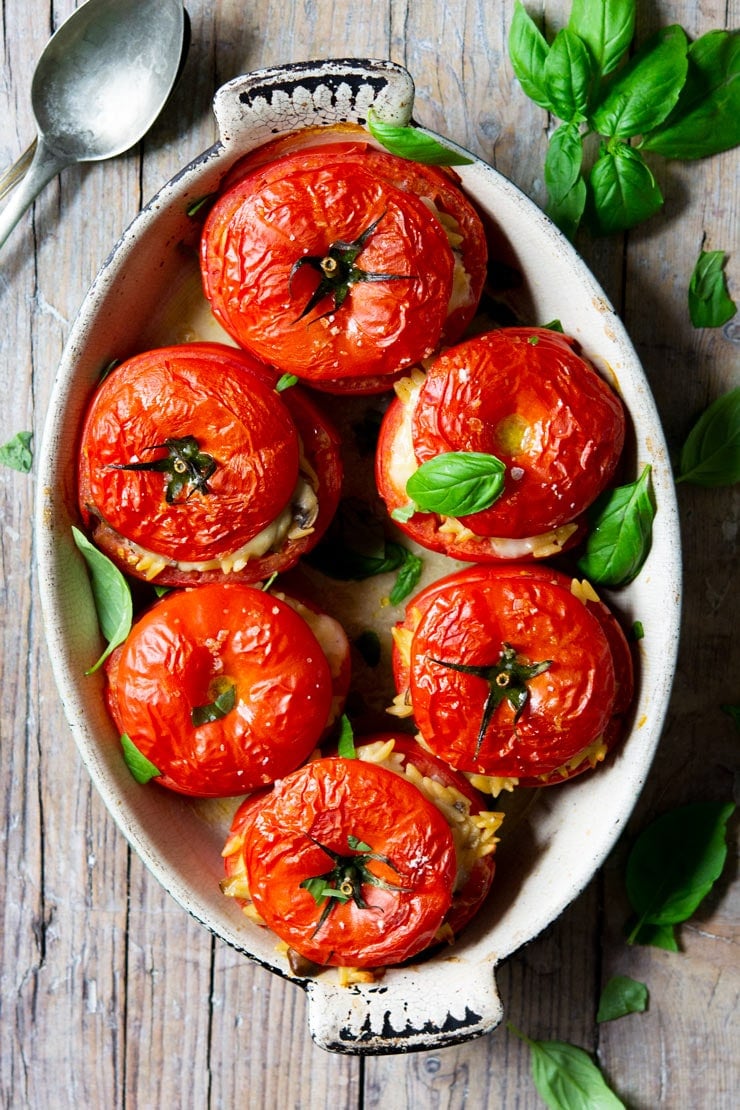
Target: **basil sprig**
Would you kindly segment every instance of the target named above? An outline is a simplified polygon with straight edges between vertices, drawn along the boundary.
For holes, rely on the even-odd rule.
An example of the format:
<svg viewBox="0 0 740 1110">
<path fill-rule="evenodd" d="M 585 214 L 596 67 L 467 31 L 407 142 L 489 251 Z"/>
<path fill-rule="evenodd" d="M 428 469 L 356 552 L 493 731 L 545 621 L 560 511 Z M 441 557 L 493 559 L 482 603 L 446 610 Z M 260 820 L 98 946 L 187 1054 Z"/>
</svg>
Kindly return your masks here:
<svg viewBox="0 0 740 1110">
<path fill-rule="evenodd" d="M 79 529 L 72 527 L 73 538 L 87 565 L 100 629 L 107 642 L 107 646 L 97 661 L 85 673 L 90 674 L 96 671 L 116 647 L 126 639 L 131 628 L 133 616 L 133 605 L 130 587 L 124 576 L 111 560 L 91 543 Z"/>
<path fill-rule="evenodd" d="M 663 205 L 663 197 L 643 152 L 655 152 L 669 158 L 699 158 L 725 150 L 740 143 L 740 84 L 737 80 L 740 40 L 730 32 L 712 31 L 690 44 L 684 29 L 676 24 L 659 30 L 629 58 L 635 27 L 635 0 L 612 0 L 599 4 L 589 0 L 573 0 L 568 23 L 548 42 L 520 2 L 516 1 L 510 29 L 509 56 L 517 78 L 527 96 L 563 123 L 552 132 L 545 164 L 549 216 L 572 239 L 585 213 L 590 215 L 593 230 L 598 234 L 622 232 L 653 215 Z M 584 140 L 592 134 L 601 138 L 590 166 L 586 164 Z"/>
<path fill-rule="evenodd" d="M 600 585 L 621 586 L 628 584 L 637 576 L 650 550 L 655 509 L 651 480 L 651 466 L 647 464 L 637 481 L 608 491 L 596 501 L 589 515 L 590 530 L 586 540 L 585 551 L 578 561 L 578 568 L 589 580 Z"/>
<path fill-rule="evenodd" d="M 0 446 L 0 464 L 22 473 L 30 473 L 33 461 L 33 456 L 31 448 L 32 435 L 31 431 L 19 431 L 9 441 Z"/>
<path fill-rule="evenodd" d="M 720 327 L 735 316 L 736 306 L 728 291 L 724 268 L 726 257 L 724 250 L 700 251 L 690 281 L 688 295 L 690 318 L 695 328 Z"/>
<path fill-rule="evenodd" d="M 607 1085 L 602 1074 L 587 1052 L 577 1046 L 563 1042 L 535 1040 L 524 1035 L 508 1022 L 506 1027 L 527 1044 L 531 1053 L 531 1074 L 540 1096 L 551 1110 L 587 1110 L 625 1110 L 624 1104 Z"/>
<path fill-rule="evenodd" d="M 506 471 L 505 464 L 495 456 L 486 453 L 458 451 L 442 453 L 427 460 L 411 475 L 406 484 L 406 491 L 417 510 L 448 516 L 470 515 L 491 507 L 503 491 Z"/>
<path fill-rule="evenodd" d="M 600 998 L 596 1017 L 596 1021 L 600 1023 L 618 1019 L 631 1013 L 643 1012 L 647 1009 L 648 1001 L 648 990 L 647 985 L 628 976 L 614 976 L 606 983 Z"/>
<path fill-rule="evenodd" d="M 385 123 L 370 109 L 368 113 L 367 127 L 371 135 L 391 153 L 399 157 L 428 165 L 447 166 L 472 164 L 473 159 L 443 144 L 432 136 L 422 133 L 418 128 L 409 125 L 401 126 Z"/>
<path fill-rule="evenodd" d="M 667 812 L 651 823 L 637 838 L 628 857 L 626 872 L 627 895 L 637 918 L 629 926 L 629 943 L 649 944 L 677 951 L 674 926 L 691 918 L 722 872 L 727 854 L 726 825 L 735 808 L 734 803 L 698 802 L 682 806 Z"/>
<path fill-rule="evenodd" d="M 715 399 L 701 415 L 690 431 L 681 451 L 677 481 L 712 487 L 731 485 L 740 481 L 740 386 Z"/>
</svg>

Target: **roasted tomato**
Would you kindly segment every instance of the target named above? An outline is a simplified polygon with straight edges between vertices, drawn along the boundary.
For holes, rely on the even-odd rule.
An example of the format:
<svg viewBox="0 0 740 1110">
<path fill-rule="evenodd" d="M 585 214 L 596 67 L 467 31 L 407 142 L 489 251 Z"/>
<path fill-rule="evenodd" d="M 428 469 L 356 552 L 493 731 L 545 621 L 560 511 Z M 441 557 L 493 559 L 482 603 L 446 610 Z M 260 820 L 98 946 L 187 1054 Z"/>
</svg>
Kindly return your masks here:
<svg viewBox="0 0 740 1110">
<path fill-rule="evenodd" d="M 173 586 L 221 580 L 230 575 L 251 583 L 291 566 L 317 542 L 336 510 L 341 484 L 339 438 L 313 401 L 296 388 L 276 393 L 274 374 L 246 353 L 224 345 L 200 343 L 154 350 L 130 358 L 106 377 L 93 398 L 83 427 L 77 489 L 82 517 L 96 544 L 129 574 Z"/>
<path fill-rule="evenodd" d="M 205 291 L 216 317 L 237 342 L 266 361 L 328 391 L 368 392 L 389 388 L 397 372 L 429 355 L 443 341 L 459 336 L 476 309 L 485 276 L 486 242 L 480 218 L 452 179 L 443 173 L 395 158 L 364 143 L 341 143 L 285 154 L 245 175 L 222 194 L 205 220 L 202 243 L 202 268 Z"/>
<path fill-rule="evenodd" d="M 303 617 L 306 610 L 246 584 L 220 583 L 172 591 L 146 611 L 135 624 L 125 643 L 112 654 L 106 664 L 108 708 L 119 730 L 159 771 L 156 782 L 177 792 L 204 797 L 221 797 L 247 793 L 300 766 L 322 737 L 341 704 L 348 680 L 349 646 L 338 623 L 326 615 Z"/>
<path fill-rule="evenodd" d="M 533 786 L 559 783 L 595 766 L 622 737 L 625 716 L 633 698 L 633 668 L 629 645 L 615 617 L 588 585 L 550 568 L 525 564 L 467 568 L 434 583 L 408 602 L 405 619 L 394 628 L 394 676 L 398 692 L 397 705 L 412 712 L 424 744 L 459 770 Z"/>
<path fill-rule="evenodd" d="M 360 738 L 357 742 L 357 756 L 361 761 L 373 763 L 410 780 L 443 814 L 452 832 L 455 849 L 457 871 L 453 887 L 451 903 L 435 936 L 439 941 L 450 941 L 478 911 L 490 890 L 495 870 L 496 833 L 502 820 L 503 814 L 484 810 L 482 795 L 471 786 L 467 778 L 427 751 L 408 736 L 388 732 Z M 245 799 L 236 812 L 224 851 L 226 878 L 223 888 L 225 893 L 236 898 L 247 914 L 258 920 L 250 894 L 245 861 L 245 849 L 251 839 L 250 827 L 268 793 L 264 792 Z"/>
<path fill-rule="evenodd" d="M 457 867 L 452 831 L 439 809 L 410 781 L 377 764 L 359 759 L 329 757 L 315 760 L 281 779 L 252 812 L 248 804 L 241 854 L 250 898 L 262 920 L 294 950 L 315 964 L 374 968 L 401 962 L 421 952 L 432 942 L 451 906 Z"/>
<path fill-rule="evenodd" d="M 613 478 L 624 443 L 625 421 L 622 403 L 588 362 L 577 354 L 570 339 L 544 328 L 502 328 L 465 341 L 436 357 L 425 376 L 418 371 L 397 386 L 398 395 L 387 409 L 378 443 L 376 466 L 377 485 L 390 513 L 401 509 L 411 501 L 405 486 L 413 473 L 428 460 L 450 453 L 479 453 L 497 458 L 505 467 L 503 489 L 495 501 L 473 514 L 450 516 L 418 511 L 398 525 L 421 545 L 467 561 L 488 562 L 550 556 L 575 542 L 581 535 L 580 517 Z"/>
</svg>

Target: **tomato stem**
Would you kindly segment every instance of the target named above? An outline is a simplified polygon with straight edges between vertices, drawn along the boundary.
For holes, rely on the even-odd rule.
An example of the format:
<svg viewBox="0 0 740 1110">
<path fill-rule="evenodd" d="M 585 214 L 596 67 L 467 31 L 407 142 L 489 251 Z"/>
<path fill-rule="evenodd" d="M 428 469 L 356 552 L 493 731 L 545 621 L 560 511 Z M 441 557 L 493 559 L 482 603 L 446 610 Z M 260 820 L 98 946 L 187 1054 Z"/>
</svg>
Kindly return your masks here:
<svg viewBox="0 0 740 1110">
<path fill-rule="evenodd" d="M 165 495 L 168 505 L 177 501 L 182 493 L 186 492 L 185 501 L 196 491 L 205 494 L 211 492 L 208 481 L 217 468 L 216 460 L 211 456 L 200 451 L 197 440 L 191 435 L 180 438 L 168 438 L 161 444 L 156 444 L 142 448 L 142 452 L 165 450 L 166 455 L 148 462 L 136 462 L 124 464 L 110 464 L 113 469 L 132 471 L 151 471 L 165 474 Z"/>
</svg>

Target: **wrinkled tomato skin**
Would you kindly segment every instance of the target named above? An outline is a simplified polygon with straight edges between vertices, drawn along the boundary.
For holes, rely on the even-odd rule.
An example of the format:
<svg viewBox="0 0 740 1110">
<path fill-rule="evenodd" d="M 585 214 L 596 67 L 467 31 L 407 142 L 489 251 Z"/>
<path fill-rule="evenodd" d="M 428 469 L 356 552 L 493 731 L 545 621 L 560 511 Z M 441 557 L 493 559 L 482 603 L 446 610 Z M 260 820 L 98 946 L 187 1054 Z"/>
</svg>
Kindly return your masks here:
<svg viewBox="0 0 740 1110">
<path fill-rule="evenodd" d="M 193 344 L 154 350 L 132 357 L 111 372 L 95 393 L 82 430 L 78 479 L 80 506 L 86 524 L 95 515 L 122 536 L 158 554 L 181 561 L 207 560 L 239 548 L 272 521 L 288 502 L 298 477 L 299 439 L 289 411 L 274 390 L 270 376 L 251 356 L 219 344 Z M 188 491 L 170 504 L 165 499 L 165 476 L 160 472 L 120 469 L 134 462 L 151 462 L 166 455 L 164 448 L 152 451 L 168 438 L 194 437 L 200 450 L 215 459 L 217 467 L 208 481 L 208 493 Z"/>
<path fill-rule="evenodd" d="M 113 653 L 106 665 L 108 707 L 118 728 L 162 773 L 153 781 L 176 792 L 202 797 L 226 797 L 254 790 L 293 770 L 308 756 L 323 733 L 332 707 L 333 685 L 328 661 L 308 625 L 289 605 L 253 587 L 235 584 L 215 584 L 169 593 L 140 617 L 123 645 Z M 235 707 L 218 720 L 195 726 L 190 718 L 193 708 L 211 704 L 221 689 L 215 682 L 235 685 Z"/>
<path fill-rule="evenodd" d="M 376 967 L 399 963 L 417 954 L 429 945 L 449 909 L 456 868 L 454 843 L 447 822 L 413 785 L 381 767 L 355 759 L 330 757 L 313 761 L 277 782 L 249 827 L 244 848 L 248 885 L 256 908 L 269 927 L 293 949 L 317 965 Z M 301 883 L 330 871 L 334 863 L 319 844 L 343 855 L 351 855 L 347 837 L 353 836 L 392 862 L 392 867 L 379 860 L 367 864 L 374 875 L 400 889 L 387 890 L 365 883 L 361 891 L 367 907 L 358 907 L 353 900 L 335 904 L 320 929 L 316 929 L 322 909 Z"/>
<path fill-rule="evenodd" d="M 470 567 L 435 583 L 409 602 L 403 627 L 413 632 L 408 666 L 397 648 L 394 653 L 394 674 L 399 693 L 408 689 L 421 735 L 434 752 L 460 770 L 517 779 L 524 785 L 561 781 L 571 775 L 548 777 L 600 736 L 613 745 L 619 737 L 612 722 L 625 711 L 633 691 L 632 655 L 615 619 L 600 602 L 585 604 L 571 593 L 569 577 L 543 567 Z M 499 659 L 503 643 L 509 643 L 529 664 L 552 659 L 549 669 L 528 681 L 529 699 L 515 726 L 513 707 L 505 700 L 497 707 L 476 758 L 478 732 L 488 688 L 484 679 L 440 666 L 434 659 L 471 665 L 489 665 Z"/>
<path fill-rule="evenodd" d="M 278 413 L 287 413 L 292 423 L 292 430 L 317 481 L 318 516 L 307 534 L 286 537 L 276 549 L 250 558 L 242 569 L 227 572 L 219 567 L 200 569 L 172 564 L 166 565 L 156 576 L 157 584 L 170 587 L 191 586 L 231 580 L 252 584 L 293 567 L 320 539 L 336 511 L 342 486 L 343 473 L 340 438 L 332 423 L 305 390 L 293 387 L 280 393 Z M 88 440 L 84 432 L 78 478 L 78 493 L 82 517 L 94 541 L 123 571 L 136 577 L 147 577 L 146 572 L 137 571 L 140 553 L 135 547 L 135 536 L 123 534 L 99 515 L 100 509 L 95 505 L 92 481 L 94 452 L 84 446 Z M 158 508 L 163 514 L 169 510 L 172 525 L 183 529 L 182 550 L 191 552 L 203 549 L 197 529 L 200 519 L 194 510 L 200 508 L 213 514 L 223 512 L 222 529 L 224 533 L 219 554 L 225 555 L 237 549 L 243 530 L 240 520 L 243 498 L 233 497 L 231 505 L 195 505 L 208 499 L 195 495 L 182 505 L 166 507 L 162 495 Z M 291 473 L 298 475 L 291 462 L 290 470 L 282 474 L 270 469 L 259 492 L 272 507 L 280 500 L 287 485 L 286 476 Z M 192 344 L 196 351 L 207 350 L 219 361 L 224 353 L 238 368 L 243 361 L 259 366 L 250 356 L 216 344 Z M 163 553 L 155 548 L 156 534 L 146 534 L 141 545 L 159 555 Z M 142 479 L 142 475 L 128 472 L 127 478 L 133 489 Z M 262 374 L 267 387 L 272 387 L 275 377 L 265 369 Z M 161 484 L 163 476 L 148 474 L 147 480 L 159 478 Z M 276 517 L 282 508 L 269 508 Z M 142 530 L 141 523 L 136 524 L 136 535 Z M 159 435 L 164 438 L 168 433 L 163 429 Z M 187 563 L 190 559 L 182 554 L 181 559 Z"/>
<path fill-rule="evenodd" d="M 444 229 L 420 199 L 397 188 L 358 165 L 329 162 L 303 169 L 300 153 L 280 161 L 278 170 L 264 167 L 240 181 L 216 201 L 204 224 L 201 255 L 204 289 L 215 316 L 238 343 L 268 363 L 312 383 L 391 375 L 431 353 L 443 332 L 452 285 L 453 257 Z M 305 265 L 291 275 L 294 265 L 303 255 L 323 259 L 333 242 L 355 242 L 375 221 L 379 221 L 357 258 L 355 265 L 366 272 L 401 275 L 390 280 L 353 282 L 344 304 L 332 310 L 332 297 L 325 297 L 306 317 L 300 317 L 319 282 L 319 273 Z"/>
</svg>

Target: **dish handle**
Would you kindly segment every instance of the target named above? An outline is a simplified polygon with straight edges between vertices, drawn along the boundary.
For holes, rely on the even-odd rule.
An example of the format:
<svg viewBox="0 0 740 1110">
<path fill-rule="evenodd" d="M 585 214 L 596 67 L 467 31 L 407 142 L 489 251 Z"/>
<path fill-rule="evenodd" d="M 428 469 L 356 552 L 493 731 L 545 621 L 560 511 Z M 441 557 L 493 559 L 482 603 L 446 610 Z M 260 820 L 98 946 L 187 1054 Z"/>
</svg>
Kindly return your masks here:
<svg viewBox="0 0 740 1110">
<path fill-rule="evenodd" d="M 491 1032 L 502 1021 L 503 1007 L 497 990 L 492 963 L 472 964 L 458 957 L 434 962 L 433 974 L 427 975 L 423 966 L 390 971 L 376 983 L 345 986 L 316 979 L 305 984 L 308 998 L 308 1023 L 311 1037 L 320 1048 L 346 1054 L 387 1054 L 438 1049 Z"/>
<path fill-rule="evenodd" d="M 330 61 L 297 63 L 258 70 L 238 77 L 222 86 L 215 95 L 213 105 L 222 145 L 227 149 L 234 147 L 242 153 L 283 133 L 309 126 L 320 126 L 349 122 L 364 123 L 371 107 L 384 122 L 403 126 L 410 122 L 414 99 L 414 83 L 407 69 L 389 61 L 370 59 L 339 59 Z"/>
</svg>

